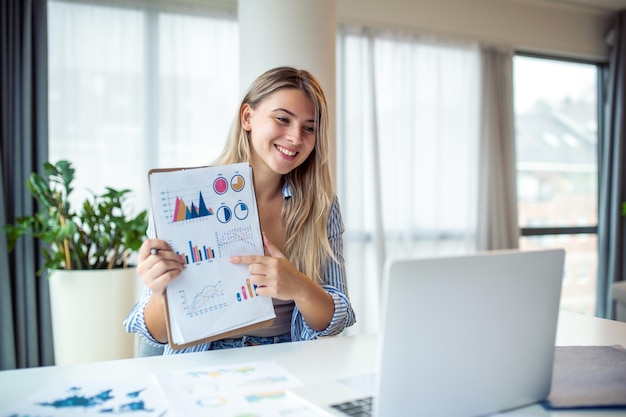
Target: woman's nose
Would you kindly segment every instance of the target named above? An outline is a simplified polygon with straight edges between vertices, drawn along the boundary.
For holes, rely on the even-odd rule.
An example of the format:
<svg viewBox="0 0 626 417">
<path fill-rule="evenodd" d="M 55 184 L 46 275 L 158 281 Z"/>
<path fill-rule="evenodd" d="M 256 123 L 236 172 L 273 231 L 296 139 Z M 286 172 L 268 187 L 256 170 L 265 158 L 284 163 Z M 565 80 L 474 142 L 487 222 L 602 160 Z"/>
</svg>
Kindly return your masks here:
<svg viewBox="0 0 626 417">
<path fill-rule="evenodd" d="M 287 136 L 289 141 L 293 143 L 299 143 L 301 140 L 302 131 L 302 127 L 297 125 L 294 125 L 289 128 Z"/>
</svg>

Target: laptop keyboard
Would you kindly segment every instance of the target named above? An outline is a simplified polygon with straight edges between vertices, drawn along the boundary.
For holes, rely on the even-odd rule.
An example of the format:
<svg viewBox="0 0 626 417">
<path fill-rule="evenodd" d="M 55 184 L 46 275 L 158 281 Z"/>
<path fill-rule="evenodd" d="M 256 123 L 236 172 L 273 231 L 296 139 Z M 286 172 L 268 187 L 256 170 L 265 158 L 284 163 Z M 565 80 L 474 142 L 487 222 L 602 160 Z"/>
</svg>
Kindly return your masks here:
<svg viewBox="0 0 626 417">
<path fill-rule="evenodd" d="M 351 417 L 372 417 L 372 409 L 373 397 L 371 396 L 349 401 L 331 405 L 331 407 L 340 411 Z"/>
</svg>

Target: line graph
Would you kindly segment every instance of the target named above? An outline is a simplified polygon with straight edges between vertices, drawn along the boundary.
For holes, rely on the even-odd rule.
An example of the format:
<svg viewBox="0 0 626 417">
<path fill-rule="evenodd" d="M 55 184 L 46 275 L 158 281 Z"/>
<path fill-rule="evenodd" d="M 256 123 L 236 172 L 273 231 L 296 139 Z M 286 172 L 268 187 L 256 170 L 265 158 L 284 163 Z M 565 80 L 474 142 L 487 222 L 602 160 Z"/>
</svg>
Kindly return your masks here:
<svg viewBox="0 0 626 417">
<path fill-rule="evenodd" d="M 182 289 L 179 292 L 181 302 L 187 316 L 193 317 L 223 308 L 227 307 L 227 303 L 225 302 L 224 291 L 221 280 L 214 285 L 208 285 L 202 288 L 202 290 L 190 297 L 187 297 L 186 291 Z"/>
<path fill-rule="evenodd" d="M 249 254 L 255 248 L 255 244 L 252 230 L 252 225 L 241 227 L 236 227 L 224 232 L 216 232 L 216 238 L 218 246 L 218 252 L 220 257 L 235 255 Z"/>
</svg>

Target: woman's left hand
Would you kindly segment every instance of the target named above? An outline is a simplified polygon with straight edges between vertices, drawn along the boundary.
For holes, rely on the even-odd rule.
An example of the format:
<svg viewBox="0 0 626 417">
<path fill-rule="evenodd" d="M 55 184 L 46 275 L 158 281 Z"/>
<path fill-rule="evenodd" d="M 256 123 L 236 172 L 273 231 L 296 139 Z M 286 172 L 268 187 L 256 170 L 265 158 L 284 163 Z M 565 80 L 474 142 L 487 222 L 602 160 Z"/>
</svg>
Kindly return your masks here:
<svg viewBox="0 0 626 417">
<path fill-rule="evenodd" d="M 251 283 L 257 286 L 256 293 L 261 296 L 265 296 L 283 300 L 297 300 L 304 297 L 307 292 L 306 288 L 313 282 L 308 277 L 296 269 L 280 250 L 272 244 L 263 232 L 263 240 L 266 256 L 254 255 L 250 255 L 234 256 L 229 259 L 232 264 L 247 264 L 250 275 Z"/>
</svg>

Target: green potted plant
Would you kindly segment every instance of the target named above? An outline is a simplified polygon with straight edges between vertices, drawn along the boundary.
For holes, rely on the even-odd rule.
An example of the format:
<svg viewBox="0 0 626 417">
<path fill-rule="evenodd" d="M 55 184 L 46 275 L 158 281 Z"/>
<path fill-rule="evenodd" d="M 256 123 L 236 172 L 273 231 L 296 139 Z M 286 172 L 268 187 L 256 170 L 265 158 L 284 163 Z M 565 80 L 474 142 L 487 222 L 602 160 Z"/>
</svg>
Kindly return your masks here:
<svg viewBox="0 0 626 417">
<path fill-rule="evenodd" d="M 135 300 L 137 278 L 133 267 L 129 268 L 129 256 L 141 246 L 148 224 L 146 210 L 132 216 L 126 202 L 128 189 L 118 190 L 108 187 L 103 194 L 92 194 L 84 200 L 78 210 L 73 208 L 69 198 L 72 193 L 75 170 L 70 161 L 62 160 L 55 164 L 47 163 L 43 164 L 43 175 L 32 173 L 27 182 L 26 187 L 38 203 L 38 210 L 35 214 L 18 218 L 14 223 L 5 226 L 9 249 L 12 250 L 20 237 L 29 235 L 42 242 L 43 267 L 37 273 L 48 272 L 50 288 L 52 323 L 56 365 L 62 364 L 131 357 L 134 350 L 134 338 L 123 330 L 122 322 Z"/>
<path fill-rule="evenodd" d="M 50 270 L 79 270 L 127 268 L 129 255 L 140 248 L 147 226 L 147 212 L 143 211 L 135 216 L 129 216 L 124 205 L 126 196 L 131 190 L 118 190 L 108 187 L 103 194 L 93 195 L 85 200 L 80 211 L 73 210 L 69 198 L 73 190 L 72 186 L 75 176 L 75 170 L 70 161 L 62 160 L 55 164 L 44 163 L 44 176 L 33 172 L 25 185 L 39 204 L 39 211 L 32 215 L 18 218 L 15 223 L 5 227 L 9 246 L 12 250 L 16 242 L 21 236 L 29 234 L 45 243 L 47 247 L 43 247 L 44 264 L 43 268 Z"/>
</svg>

